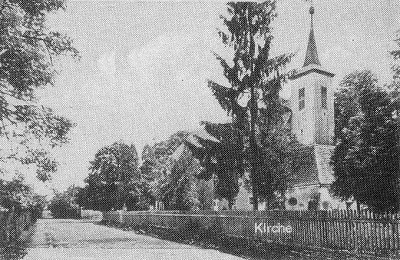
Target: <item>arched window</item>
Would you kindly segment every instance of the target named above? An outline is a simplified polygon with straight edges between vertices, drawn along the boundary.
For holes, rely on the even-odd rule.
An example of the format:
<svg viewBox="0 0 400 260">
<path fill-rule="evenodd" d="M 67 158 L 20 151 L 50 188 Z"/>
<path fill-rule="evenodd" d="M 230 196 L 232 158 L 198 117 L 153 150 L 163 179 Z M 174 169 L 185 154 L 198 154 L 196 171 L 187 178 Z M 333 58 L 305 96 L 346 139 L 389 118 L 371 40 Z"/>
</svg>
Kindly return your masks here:
<svg viewBox="0 0 400 260">
<path fill-rule="evenodd" d="M 291 206 L 293 206 L 297 205 L 297 199 L 293 197 L 292 197 L 288 200 L 288 204 Z"/>
<path fill-rule="evenodd" d="M 321 205 L 323 206 L 321 207 L 325 210 L 328 210 L 330 205 L 331 204 L 327 201 L 323 201 Z"/>
</svg>

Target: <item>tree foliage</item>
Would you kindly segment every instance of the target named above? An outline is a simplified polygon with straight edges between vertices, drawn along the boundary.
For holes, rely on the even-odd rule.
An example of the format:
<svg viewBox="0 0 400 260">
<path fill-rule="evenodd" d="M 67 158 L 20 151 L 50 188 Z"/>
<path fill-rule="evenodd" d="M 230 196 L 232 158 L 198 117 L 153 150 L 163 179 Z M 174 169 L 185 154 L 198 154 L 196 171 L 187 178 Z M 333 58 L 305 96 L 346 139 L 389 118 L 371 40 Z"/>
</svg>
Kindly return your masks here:
<svg viewBox="0 0 400 260">
<path fill-rule="evenodd" d="M 66 219 L 71 218 L 76 219 L 80 218 L 80 210 L 78 206 L 75 201 L 76 196 L 79 190 L 80 189 L 74 186 L 70 186 L 66 191 L 62 192 L 54 191 L 54 196 L 51 200 L 48 206 L 53 218 L 62 219 Z"/>
<path fill-rule="evenodd" d="M 391 54 L 395 62 L 395 63 L 392 68 L 393 72 L 393 81 L 391 85 L 390 85 L 392 101 L 395 108 L 397 117 L 399 124 L 400 124 L 400 31 L 398 31 L 398 36 L 395 42 L 397 46 L 397 49 L 392 51 Z M 400 125 L 399 127 L 400 130 Z M 400 154 L 400 149 L 399 152 Z"/>
<path fill-rule="evenodd" d="M 7 162 L 11 160 L 17 161 L 23 164 L 35 164 L 37 168 L 37 177 L 44 181 L 50 179 L 50 173 L 56 170 L 57 163 L 51 157 L 47 149 L 68 142 L 67 133 L 73 125 L 68 119 L 54 114 L 50 108 L 44 107 L 37 103 L 36 90 L 45 87 L 53 85 L 56 71 L 54 64 L 55 58 L 61 55 L 71 55 L 78 58 L 78 52 L 72 45 L 70 38 L 58 32 L 49 30 L 46 26 L 46 14 L 66 8 L 63 0 L 34 0 L 30 1 L 14 0 L 4 0 L 0 6 L 0 36 L 1 40 L 0 65 L 0 137 L 9 139 L 9 145 L 1 148 L 0 160 Z"/>
<path fill-rule="evenodd" d="M 10 181 L 0 180 L 0 206 L 7 209 L 20 209 L 28 207 L 28 206 L 31 201 L 33 195 L 31 187 L 25 184 L 22 177 L 17 177 Z"/>
<path fill-rule="evenodd" d="M 222 17 L 226 31 L 218 31 L 222 41 L 228 48 L 233 48 L 234 56 L 231 62 L 224 59 L 219 55 L 215 54 L 223 69 L 224 75 L 230 83 L 229 88 L 209 80 L 209 86 L 223 109 L 232 116 L 234 125 L 239 131 L 239 139 L 243 140 L 242 147 L 248 146 L 250 177 L 254 200 L 258 202 L 258 197 L 264 189 L 258 179 L 262 173 L 260 162 L 261 160 L 260 143 L 257 143 L 259 116 L 263 114 L 263 121 L 268 130 L 279 116 L 279 112 L 282 108 L 282 104 L 279 98 L 279 93 L 281 86 L 287 75 L 281 71 L 286 63 L 290 61 L 291 55 L 285 54 L 273 57 L 269 54 L 273 37 L 271 31 L 271 22 L 276 16 L 275 8 L 276 2 L 269 0 L 262 3 L 249 2 L 227 3 L 229 17 Z M 245 96 L 249 97 L 248 102 L 242 107 L 241 102 Z M 254 203 L 254 210 L 258 208 L 258 203 Z M 244 141 L 248 139 L 248 144 Z"/>
<path fill-rule="evenodd" d="M 202 170 L 199 164 L 195 160 L 190 151 L 187 147 L 182 147 L 184 148 L 181 152 L 180 156 L 172 163 L 172 167 L 169 173 L 166 177 L 165 181 L 159 186 L 161 197 L 166 209 L 171 210 L 195 210 L 201 208 L 198 191 L 198 175 Z"/>
<path fill-rule="evenodd" d="M 0 209 L 5 209 L 9 211 L 20 211 L 26 209 L 30 210 L 32 214 L 33 219 L 35 220 L 41 216 L 46 203 L 45 197 L 34 193 L 33 189 L 29 185 L 25 184 L 24 180 L 22 176 L 15 176 L 11 181 L 0 180 Z"/>
<path fill-rule="evenodd" d="M 392 69 L 394 73 L 394 83 L 398 83 L 399 83 L 400 79 L 400 63 L 399 65 L 400 57 L 400 29 L 397 33 L 397 38 L 395 39 L 395 43 L 397 48 L 391 51 L 390 53 L 392 56 L 395 62 L 395 63 L 392 67 Z M 396 84 L 397 89 L 399 86 Z"/>
<path fill-rule="evenodd" d="M 336 126 L 335 133 L 337 145 L 332 158 L 332 163 L 336 180 L 332 186 L 334 194 L 344 199 L 353 198 L 358 202 L 366 205 L 375 211 L 397 211 L 399 207 L 399 175 L 400 171 L 399 166 L 400 155 L 399 150 L 398 122 L 395 117 L 396 108 L 394 100 L 389 92 L 378 85 L 378 81 L 375 75 L 369 71 L 357 71 L 346 76 L 341 83 L 341 88 L 335 97 L 335 120 Z"/>
<path fill-rule="evenodd" d="M 206 131 L 212 136 L 216 138 L 219 142 L 212 141 L 205 138 L 197 137 L 198 140 L 202 147 L 195 146 L 189 142 L 185 142 L 197 160 L 198 159 L 201 166 L 203 168 L 201 174 L 198 175 L 198 178 L 208 181 L 212 179 L 214 180 L 214 193 L 221 199 L 226 199 L 228 202 L 228 206 L 231 210 L 233 202 L 239 191 L 239 180 L 243 175 L 243 157 L 241 156 L 243 151 L 242 142 L 238 137 L 237 129 L 231 123 L 223 124 L 216 124 L 208 122 L 203 122 Z"/>
<path fill-rule="evenodd" d="M 116 142 L 109 146 L 106 146 L 100 149 L 95 155 L 95 159 L 89 163 L 91 164 L 89 169 L 91 172 L 88 177 L 94 181 L 109 183 L 126 182 L 139 179 L 138 161 L 138 157 L 136 149 L 133 145 L 128 145 L 121 142 Z"/>
<path fill-rule="evenodd" d="M 171 172 L 173 165 L 173 160 L 171 160 L 171 156 L 176 150 L 183 142 L 187 135 L 188 132 L 180 131 L 170 136 L 167 140 L 158 142 L 151 146 L 150 145 L 146 145 L 143 150 L 142 155 L 142 164 L 140 168 L 141 170 L 142 176 L 149 184 L 154 193 L 155 198 L 161 201 L 164 196 L 162 186 L 168 185 L 169 180 L 169 176 L 168 176 Z"/>
<path fill-rule="evenodd" d="M 260 128 L 259 139 L 260 146 L 259 151 L 259 172 L 256 176 L 256 181 L 258 184 L 258 196 L 267 203 L 267 208 L 283 207 L 285 193 L 288 187 L 288 178 L 296 167 L 297 161 L 294 159 L 300 145 L 283 120 L 279 123 L 275 121 L 274 126 L 267 129 L 263 129 L 262 124 Z"/>
<path fill-rule="evenodd" d="M 141 170 L 143 178 L 147 180 L 156 199 L 164 203 L 165 209 L 174 210 L 193 210 L 201 208 L 204 209 L 209 207 L 208 203 L 210 198 L 205 195 L 207 188 L 205 182 L 198 179 L 199 173 L 203 170 L 193 156 L 191 151 L 184 145 L 185 141 L 189 134 L 183 131 L 180 131 L 170 136 L 167 140 L 156 143 L 152 146 L 146 145 L 143 150 L 142 155 L 142 163 Z"/>
<path fill-rule="evenodd" d="M 113 209 L 121 209 L 125 204 L 129 210 L 142 209 L 147 209 L 150 203 L 149 192 L 149 187 L 141 178 L 138 163 L 138 157 L 136 149 L 133 145 L 128 145 L 121 142 L 116 142 L 111 145 L 101 148 L 95 155 L 95 159 L 91 163 L 89 176 L 85 180 L 87 186 L 80 190 L 77 200 L 79 205 L 88 209 L 107 211 Z"/>
</svg>

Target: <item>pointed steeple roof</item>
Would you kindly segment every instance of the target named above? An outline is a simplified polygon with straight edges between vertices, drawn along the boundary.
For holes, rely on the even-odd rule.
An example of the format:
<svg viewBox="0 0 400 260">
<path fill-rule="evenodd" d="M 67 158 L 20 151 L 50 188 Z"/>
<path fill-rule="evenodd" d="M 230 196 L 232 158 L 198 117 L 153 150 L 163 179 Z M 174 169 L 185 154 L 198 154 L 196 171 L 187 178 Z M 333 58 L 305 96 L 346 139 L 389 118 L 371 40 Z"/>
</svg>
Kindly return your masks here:
<svg viewBox="0 0 400 260">
<path fill-rule="evenodd" d="M 332 77 L 336 74 L 330 72 L 321 66 L 321 64 L 319 60 L 318 55 L 315 37 L 314 32 L 313 23 L 314 7 L 310 8 L 311 21 L 311 25 L 306 54 L 304 63 L 302 68 L 294 73 L 294 75 L 290 76 L 291 79 L 295 79 L 312 72 L 316 72 L 330 77 Z"/>
<path fill-rule="evenodd" d="M 311 26 L 308 43 L 305 60 L 304 63 L 303 67 L 305 67 L 311 64 L 321 65 L 319 60 L 318 55 L 316 43 L 314 33 L 313 24 L 313 20 L 314 8 L 312 7 L 310 8 L 311 22 Z"/>
</svg>

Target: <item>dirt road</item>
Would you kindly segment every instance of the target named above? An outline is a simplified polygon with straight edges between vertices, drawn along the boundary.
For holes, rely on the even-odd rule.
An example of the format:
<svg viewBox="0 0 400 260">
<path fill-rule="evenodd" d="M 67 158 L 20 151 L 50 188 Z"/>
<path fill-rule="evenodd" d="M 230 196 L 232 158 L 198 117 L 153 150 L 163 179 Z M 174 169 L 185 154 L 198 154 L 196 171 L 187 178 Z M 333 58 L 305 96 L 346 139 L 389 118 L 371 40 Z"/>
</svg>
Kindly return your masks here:
<svg viewBox="0 0 400 260">
<path fill-rule="evenodd" d="M 210 249 L 204 249 L 193 246 L 175 243 L 143 235 L 136 234 L 131 231 L 125 231 L 95 224 L 89 221 L 74 220 L 39 219 L 36 224 L 35 231 L 30 243 L 28 244 L 27 253 L 23 259 L 28 260 L 36 259 L 39 260 L 55 259 L 59 260 L 68 259 L 80 259 L 84 260 L 95 259 L 109 259 L 113 260 L 128 259 L 132 259 L 145 260 L 149 259 L 162 260 L 198 260 L 238 260 L 242 258 L 222 253 L 218 251 Z"/>
</svg>

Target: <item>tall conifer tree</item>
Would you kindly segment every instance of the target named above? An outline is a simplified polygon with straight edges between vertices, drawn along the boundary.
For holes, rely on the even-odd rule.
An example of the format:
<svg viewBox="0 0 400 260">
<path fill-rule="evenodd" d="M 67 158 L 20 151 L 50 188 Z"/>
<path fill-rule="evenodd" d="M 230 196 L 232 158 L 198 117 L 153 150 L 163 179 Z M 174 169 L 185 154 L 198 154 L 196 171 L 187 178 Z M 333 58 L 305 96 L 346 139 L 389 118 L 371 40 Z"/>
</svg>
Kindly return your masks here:
<svg viewBox="0 0 400 260">
<path fill-rule="evenodd" d="M 279 98 L 279 93 L 282 81 L 287 77 L 281 70 L 292 56 L 286 54 L 271 58 L 270 50 L 273 37 L 271 33 L 271 22 L 276 16 L 276 1 L 269 0 L 262 3 L 250 2 L 227 3 L 228 17 L 221 16 L 226 30 L 219 31 L 219 35 L 226 46 L 234 49 L 233 65 L 219 55 L 215 54 L 224 70 L 224 76 L 228 79 L 230 86 L 222 86 L 210 80 L 209 85 L 222 108 L 232 117 L 234 126 L 239 130 L 239 137 L 242 141 L 243 152 L 237 156 L 244 158 L 247 150 L 250 173 L 250 178 L 254 203 L 254 210 L 258 210 L 258 201 L 260 188 L 259 181 L 262 171 L 260 161 L 260 144 L 257 140 L 260 105 L 265 109 L 264 113 L 267 117 L 264 121 L 267 125 L 272 124 L 277 111 L 281 109 Z M 244 96 L 248 96 L 249 100 L 243 107 L 240 101 Z M 244 171 L 244 167 L 240 164 L 239 171 Z"/>
</svg>

